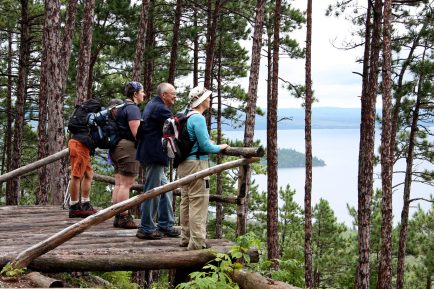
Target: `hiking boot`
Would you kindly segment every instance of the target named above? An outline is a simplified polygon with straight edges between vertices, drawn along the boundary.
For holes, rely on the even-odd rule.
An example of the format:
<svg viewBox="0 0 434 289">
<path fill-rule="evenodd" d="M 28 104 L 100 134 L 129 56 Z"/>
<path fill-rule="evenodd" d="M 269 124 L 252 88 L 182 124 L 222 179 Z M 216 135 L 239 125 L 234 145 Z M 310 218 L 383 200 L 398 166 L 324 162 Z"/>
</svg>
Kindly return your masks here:
<svg viewBox="0 0 434 289">
<path fill-rule="evenodd" d="M 117 224 L 114 223 L 114 226 L 118 228 L 129 229 L 136 229 L 137 227 L 131 214 L 129 213 L 125 215 L 119 215 Z M 115 217 L 115 221 L 116 223 L 116 219 Z"/>
<path fill-rule="evenodd" d="M 90 203 L 91 202 L 84 202 L 81 207 L 81 217 L 84 218 L 85 218 L 98 212 L 94 209 Z"/>
<path fill-rule="evenodd" d="M 113 227 L 118 228 L 119 226 L 119 221 L 120 215 L 119 214 L 115 215 L 115 216 L 113 224 Z"/>
<path fill-rule="evenodd" d="M 158 230 L 164 235 L 170 237 L 179 237 L 181 233 L 182 232 L 178 229 L 174 227 L 170 227 L 169 229 L 165 229 L 159 228 Z"/>
<path fill-rule="evenodd" d="M 163 235 L 159 230 L 156 230 L 150 233 L 146 233 L 142 228 L 139 228 L 136 234 L 136 237 L 141 239 L 154 240 L 162 239 Z"/>
<path fill-rule="evenodd" d="M 69 218 L 80 218 L 82 217 L 81 204 L 79 203 L 77 203 L 73 205 L 70 205 L 69 210 Z"/>
</svg>

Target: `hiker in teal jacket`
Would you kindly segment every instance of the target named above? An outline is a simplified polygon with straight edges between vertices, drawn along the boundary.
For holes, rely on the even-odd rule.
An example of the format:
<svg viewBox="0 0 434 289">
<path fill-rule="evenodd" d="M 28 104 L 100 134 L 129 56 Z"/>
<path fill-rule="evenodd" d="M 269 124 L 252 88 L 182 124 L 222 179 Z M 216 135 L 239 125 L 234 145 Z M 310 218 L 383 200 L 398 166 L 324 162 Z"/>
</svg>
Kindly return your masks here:
<svg viewBox="0 0 434 289">
<path fill-rule="evenodd" d="M 208 168 L 209 153 L 218 153 L 227 148 L 227 144 L 216 145 L 211 143 L 206 124 L 205 118 L 202 114 L 210 107 L 210 99 L 211 91 L 201 87 L 194 87 L 189 94 L 189 104 L 195 113 L 188 118 L 187 123 L 187 127 L 190 139 L 195 143 L 190 153 L 189 157 L 178 166 L 177 172 L 180 178 L 187 176 Z M 188 250 L 195 250 L 207 248 L 206 239 L 206 225 L 208 213 L 209 193 L 210 185 L 208 177 L 202 179 L 198 179 L 186 185 L 181 188 L 180 218 L 181 226 L 181 239 L 180 246 L 184 247 L 188 247 Z"/>
</svg>

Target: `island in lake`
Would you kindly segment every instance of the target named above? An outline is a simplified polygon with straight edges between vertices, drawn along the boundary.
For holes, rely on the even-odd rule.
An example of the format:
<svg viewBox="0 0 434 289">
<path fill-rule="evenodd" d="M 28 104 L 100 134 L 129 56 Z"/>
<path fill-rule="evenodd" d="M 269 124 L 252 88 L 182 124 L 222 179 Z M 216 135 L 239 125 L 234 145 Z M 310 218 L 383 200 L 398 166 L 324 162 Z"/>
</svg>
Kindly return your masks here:
<svg viewBox="0 0 434 289">
<path fill-rule="evenodd" d="M 293 149 L 279 148 L 278 151 L 278 168 L 294 168 L 305 167 L 305 154 L 297 151 Z M 314 156 L 313 155 L 312 162 L 312 166 L 315 167 L 321 166 L 319 167 L 326 166 L 325 161 Z M 266 165 L 267 161 L 266 156 L 261 160 L 261 164 Z"/>
</svg>

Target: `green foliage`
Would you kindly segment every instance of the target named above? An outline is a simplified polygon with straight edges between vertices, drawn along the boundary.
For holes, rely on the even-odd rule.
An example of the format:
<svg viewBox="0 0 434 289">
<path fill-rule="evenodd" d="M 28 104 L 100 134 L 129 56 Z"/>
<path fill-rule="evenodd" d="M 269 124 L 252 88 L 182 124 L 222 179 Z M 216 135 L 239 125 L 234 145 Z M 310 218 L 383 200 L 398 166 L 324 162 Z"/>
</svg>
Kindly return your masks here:
<svg viewBox="0 0 434 289">
<path fill-rule="evenodd" d="M 96 274 L 109 282 L 113 285 L 113 287 L 109 287 L 106 289 L 113 289 L 117 288 L 128 289 L 137 289 L 140 287 L 136 284 L 131 282 L 131 278 L 132 272 L 128 271 L 115 271 L 117 272 L 112 272 L 96 273 Z"/>
<path fill-rule="evenodd" d="M 11 263 L 7 263 L 0 272 L 0 274 L 5 276 L 8 277 L 18 277 L 24 274 L 26 270 L 26 268 L 15 268 Z"/>
<path fill-rule="evenodd" d="M 262 246 L 261 242 L 256 238 L 254 234 L 250 233 L 238 238 L 236 245 L 231 248 L 228 254 L 219 253 L 215 253 L 216 258 L 207 263 L 203 268 L 203 271 L 194 272 L 190 274 L 191 281 L 179 284 L 176 288 L 179 289 L 202 289 L 239 288 L 237 284 L 232 281 L 229 275 L 232 271 L 244 267 L 241 263 L 233 261 L 236 260 L 240 261 L 248 265 L 250 262 L 250 258 L 248 252 L 251 247 L 261 248 Z"/>
<path fill-rule="evenodd" d="M 409 223 L 407 246 L 407 252 L 408 256 L 405 261 L 406 270 L 405 275 L 405 288 L 425 288 L 427 281 L 433 278 L 434 272 L 434 204 L 432 204 L 430 209 L 427 213 L 419 207 Z"/>
</svg>

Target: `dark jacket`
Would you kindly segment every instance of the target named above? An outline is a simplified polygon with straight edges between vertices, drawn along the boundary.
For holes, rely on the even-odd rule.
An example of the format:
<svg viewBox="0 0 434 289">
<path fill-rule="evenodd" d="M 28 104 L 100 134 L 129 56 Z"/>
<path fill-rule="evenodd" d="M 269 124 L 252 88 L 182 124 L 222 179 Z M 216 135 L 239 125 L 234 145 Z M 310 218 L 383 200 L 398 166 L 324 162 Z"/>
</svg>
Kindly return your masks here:
<svg viewBox="0 0 434 289">
<path fill-rule="evenodd" d="M 146 164 L 158 164 L 166 166 L 168 165 L 168 158 L 166 154 L 163 150 L 162 141 L 161 143 L 163 125 L 166 119 L 172 116 L 171 110 L 167 107 L 159 96 L 155 96 L 146 106 L 142 116 L 143 122 L 141 134 L 141 138 L 138 143 L 136 159 L 141 163 Z"/>
</svg>

